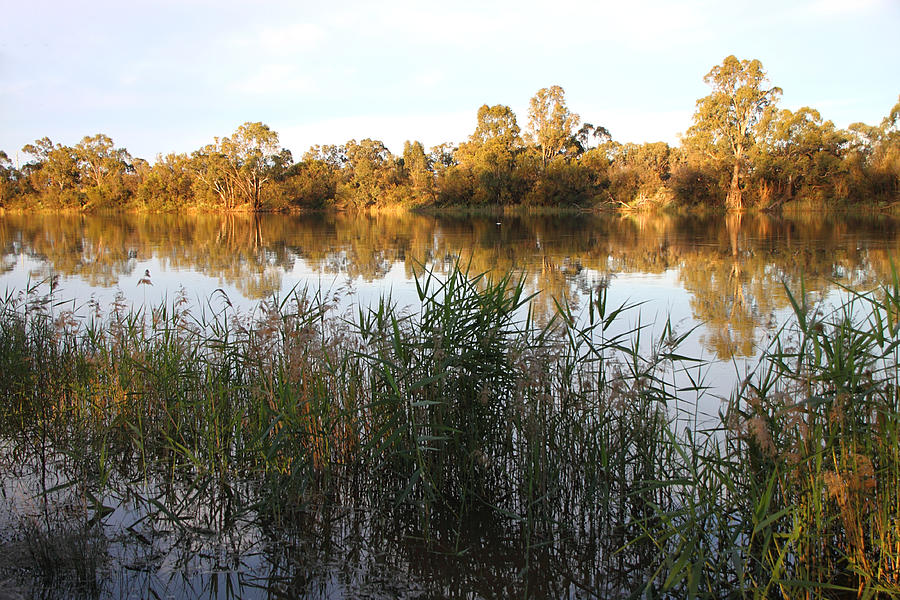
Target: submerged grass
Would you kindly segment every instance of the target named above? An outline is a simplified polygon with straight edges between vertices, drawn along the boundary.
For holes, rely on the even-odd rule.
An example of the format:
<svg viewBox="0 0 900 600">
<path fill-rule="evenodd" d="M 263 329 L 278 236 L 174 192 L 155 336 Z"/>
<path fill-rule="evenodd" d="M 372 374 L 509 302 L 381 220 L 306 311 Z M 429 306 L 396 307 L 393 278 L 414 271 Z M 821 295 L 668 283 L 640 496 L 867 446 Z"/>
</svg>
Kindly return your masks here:
<svg viewBox="0 0 900 600">
<path fill-rule="evenodd" d="M 542 326 L 532 319 L 522 281 L 470 275 L 457 267 L 441 278 L 427 272 L 417 276 L 418 310 L 401 310 L 387 297 L 351 316 L 338 315 L 333 300 L 300 289 L 241 315 L 222 293 L 196 308 L 180 297 L 170 304 L 133 312 L 117 302 L 104 314 L 98 306 L 76 307 L 36 288 L 0 300 L 0 436 L 5 473 L 29 482 L 37 507 L 19 521 L 36 548 L 58 531 L 61 505 L 82 506 L 79 527 L 117 529 L 145 543 L 151 532 L 206 536 L 252 525 L 271 537 L 273 573 L 283 568 L 282 550 L 301 538 L 367 537 L 384 550 L 384 561 L 444 596 L 711 598 L 876 598 L 900 596 L 900 412 L 897 363 L 900 344 L 900 284 L 897 279 L 871 294 L 853 294 L 847 305 L 823 318 L 793 296 L 796 321 L 778 335 L 754 373 L 738 386 L 718 425 L 705 429 L 679 411 L 705 393 L 696 362 L 679 354 L 680 336 L 669 323 L 649 346 L 643 325 L 616 336 L 609 333 L 630 307 L 608 307 L 603 291 L 580 314 L 561 301 L 554 319 Z"/>
</svg>

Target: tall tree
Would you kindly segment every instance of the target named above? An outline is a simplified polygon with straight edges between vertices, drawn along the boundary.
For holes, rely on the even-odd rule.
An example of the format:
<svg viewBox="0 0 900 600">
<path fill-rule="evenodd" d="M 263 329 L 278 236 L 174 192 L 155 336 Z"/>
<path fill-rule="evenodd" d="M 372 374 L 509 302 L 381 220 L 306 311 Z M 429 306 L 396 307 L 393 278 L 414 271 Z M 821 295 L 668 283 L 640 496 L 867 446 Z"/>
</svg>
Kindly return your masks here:
<svg viewBox="0 0 900 600">
<path fill-rule="evenodd" d="M 513 201 L 517 194 L 514 172 L 516 155 L 523 147 L 515 114 L 510 107 L 503 105 L 483 105 L 478 111 L 476 128 L 467 142 L 461 144 L 456 154 L 460 167 L 451 170 L 468 172 L 477 183 L 472 192 L 473 201 L 480 204 L 489 203 L 507 204 Z"/>
<path fill-rule="evenodd" d="M 796 111 L 785 110 L 771 112 L 771 123 L 766 128 L 766 135 L 760 139 L 759 149 L 761 155 L 758 161 L 769 168 L 762 171 L 766 179 L 780 180 L 784 199 L 792 199 L 797 189 L 808 193 L 811 187 L 829 187 L 836 178 L 841 161 L 842 149 L 848 139 L 836 129 L 831 121 L 824 121 L 818 111 L 804 106 Z"/>
<path fill-rule="evenodd" d="M 569 111 L 565 101 L 565 91 L 559 86 L 554 85 L 549 88 L 541 88 L 530 101 L 529 110 L 529 123 L 532 141 L 540 148 L 543 166 L 554 157 L 564 152 L 566 148 L 574 140 L 574 133 L 580 121 L 580 116 Z"/>
<path fill-rule="evenodd" d="M 611 136 L 608 130 L 602 126 L 595 126 L 590 123 L 584 123 L 574 135 L 574 139 L 577 151 L 579 155 L 585 152 L 591 148 L 590 138 L 594 138 L 598 142 L 611 141 Z"/>
<path fill-rule="evenodd" d="M 344 181 L 338 190 L 341 202 L 354 205 L 359 208 L 364 208 L 385 203 L 387 193 L 398 184 L 396 159 L 381 141 L 367 138 L 357 143 L 354 139 L 349 141 L 344 145 L 346 159 L 342 169 L 344 173 Z"/>
<path fill-rule="evenodd" d="M 470 137 L 470 144 L 483 145 L 489 143 L 498 143 L 512 151 L 521 146 L 520 131 L 515 114 L 509 106 L 501 105 L 489 106 L 485 104 L 478 109 L 476 129 Z"/>
<path fill-rule="evenodd" d="M 253 210 L 259 210 L 261 203 L 260 196 L 263 185 L 270 179 L 273 169 L 278 168 L 285 158 L 291 158 L 280 151 L 278 134 L 262 122 L 247 122 L 240 126 L 230 138 L 222 139 L 221 150 L 228 160 L 229 173 Z"/>
<path fill-rule="evenodd" d="M 33 189 L 39 192 L 52 192 L 58 196 L 65 192 L 77 190 L 80 176 L 78 167 L 76 154 L 73 148 L 53 143 L 47 136 L 27 145 L 22 148 L 23 153 L 33 156 L 34 160 L 30 161 L 24 166 L 23 171 Z"/>
<path fill-rule="evenodd" d="M 727 164 L 731 171 L 731 181 L 725 204 L 730 209 L 740 210 L 743 206 L 741 187 L 742 176 L 747 167 L 746 162 L 749 151 L 756 144 L 757 136 L 756 128 L 767 110 L 774 107 L 781 93 L 780 87 L 767 87 L 767 77 L 759 60 L 739 60 L 732 55 L 725 58 L 722 64 L 715 66 L 703 79 L 713 90 L 711 94 L 698 100 L 693 125 L 687 132 L 688 136 L 698 138 L 701 147 L 706 146 L 713 157 Z"/>
<path fill-rule="evenodd" d="M 253 211 L 261 207 L 261 190 L 274 174 L 291 162 L 290 153 L 280 149 L 278 134 L 261 122 L 247 122 L 239 127 L 230 138 L 216 138 L 214 143 L 206 146 L 192 154 L 192 161 L 201 190 L 215 194 L 227 209 L 234 207 L 238 199 L 242 199 Z"/>
<path fill-rule="evenodd" d="M 236 205 L 237 193 L 234 180 L 230 175 L 228 159 L 221 149 L 221 141 L 216 137 L 214 143 L 207 145 L 191 154 L 190 164 L 193 171 L 195 194 L 198 198 L 207 197 L 214 198 L 228 211 Z"/>
<path fill-rule="evenodd" d="M 122 175 L 131 166 L 131 157 L 125 149 L 115 147 L 113 140 L 107 135 L 100 133 L 93 136 L 86 136 L 74 147 L 74 151 L 82 181 L 91 181 L 96 188 L 103 188 L 109 180 Z"/>
<path fill-rule="evenodd" d="M 433 174 L 429 158 L 426 154 L 422 143 L 418 141 L 411 142 L 407 140 L 404 145 L 403 158 L 403 166 L 408 176 L 412 195 L 420 202 L 433 199 Z"/>
</svg>

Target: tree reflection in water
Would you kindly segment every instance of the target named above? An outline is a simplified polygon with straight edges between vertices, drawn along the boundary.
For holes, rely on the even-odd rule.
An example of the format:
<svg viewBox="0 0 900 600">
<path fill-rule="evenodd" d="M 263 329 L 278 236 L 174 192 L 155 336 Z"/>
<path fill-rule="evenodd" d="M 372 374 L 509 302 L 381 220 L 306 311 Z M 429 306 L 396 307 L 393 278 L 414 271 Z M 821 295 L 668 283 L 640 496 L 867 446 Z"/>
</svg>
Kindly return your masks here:
<svg viewBox="0 0 900 600">
<path fill-rule="evenodd" d="M 665 275 L 688 294 L 690 315 L 702 325 L 700 340 L 704 349 L 720 359 L 755 355 L 757 340 L 788 306 L 784 285 L 823 298 L 843 285 L 864 289 L 890 276 L 891 259 L 900 245 L 898 221 L 884 216 L 636 214 L 620 215 L 503 215 L 500 227 L 495 216 L 385 212 L 381 213 L 317 213 L 299 216 L 272 215 L 146 214 L 88 215 L 4 215 L 0 220 L 1 282 L 11 290 L 53 275 L 76 278 L 95 289 L 116 287 L 142 301 L 130 282 L 143 272 L 145 261 L 157 260 L 162 271 L 179 272 L 178 281 L 189 289 L 195 276 L 223 281 L 251 301 L 267 298 L 297 283 L 313 285 L 336 276 L 349 279 L 358 290 L 381 284 L 391 271 L 404 273 L 408 284 L 423 264 L 440 271 L 457 256 L 474 272 L 489 272 L 498 277 L 512 270 L 525 277 L 530 291 L 543 291 L 533 301 L 539 319 L 554 313 L 553 299 L 564 297 L 577 306 L 598 286 L 611 286 L 635 301 L 642 301 L 630 275 Z M 26 256 L 32 272 L 17 268 Z"/>
</svg>

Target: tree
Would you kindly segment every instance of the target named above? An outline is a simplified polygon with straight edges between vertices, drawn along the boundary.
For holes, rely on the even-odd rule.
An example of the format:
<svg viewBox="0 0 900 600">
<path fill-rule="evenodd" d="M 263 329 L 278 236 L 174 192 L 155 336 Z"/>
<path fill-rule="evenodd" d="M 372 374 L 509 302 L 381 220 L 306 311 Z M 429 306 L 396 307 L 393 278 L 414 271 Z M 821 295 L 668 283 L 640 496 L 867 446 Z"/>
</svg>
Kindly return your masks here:
<svg viewBox="0 0 900 600">
<path fill-rule="evenodd" d="M 592 137 L 598 142 L 611 141 L 611 136 L 608 130 L 602 126 L 595 126 L 590 123 L 584 123 L 574 136 L 574 140 L 576 147 L 576 152 L 580 155 L 591 149 L 590 138 Z"/>
<path fill-rule="evenodd" d="M 338 188 L 341 201 L 363 208 L 383 204 L 386 196 L 398 183 L 397 162 L 395 158 L 381 141 L 367 138 L 357 143 L 354 139 L 349 141 L 344 145 L 346 159 L 343 166 L 344 174 L 344 183 Z"/>
<path fill-rule="evenodd" d="M 35 158 L 23 166 L 22 171 L 24 187 L 36 193 L 40 201 L 49 206 L 55 205 L 64 206 L 85 206 L 85 196 L 79 192 L 80 175 L 74 148 L 53 143 L 47 136 L 23 147 L 21 151 Z"/>
<path fill-rule="evenodd" d="M 792 199 L 797 189 L 804 188 L 804 193 L 809 193 L 811 187 L 830 187 L 836 178 L 842 157 L 842 148 L 847 144 L 847 138 L 837 131 L 831 121 L 823 121 L 818 111 L 804 107 L 796 111 L 784 110 L 771 112 L 771 120 L 766 126 L 766 134 L 759 145 L 760 156 L 755 161 L 763 166 L 763 178 L 767 181 L 776 180 L 783 189 L 783 199 Z"/>
<path fill-rule="evenodd" d="M 125 149 L 115 148 L 113 141 L 110 137 L 101 133 L 91 136 L 86 136 L 73 148 L 82 181 L 91 181 L 96 188 L 102 188 L 111 179 L 121 175 L 130 167 L 131 157 Z"/>
<path fill-rule="evenodd" d="M 18 173 L 11 163 L 8 156 L 4 151 L 0 150 L 0 207 L 2 207 L 12 194 L 14 181 L 17 179 Z"/>
<path fill-rule="evenodd" d="M 261 207 L 260 194 L 263 186 L 270 178 L 272 170 L 278 167 L 285 158 L 290 161 L 290 156 L 280 151 L 278 134 L 262 122 L 247 122 L 240 126 L 231 137 L 223 139 L 221 143 L 222 152 L 226 157 L 230 175 L 234 180 L 237 187 L 253 210 L 257 210 Z"/>
<path fill-rule="evenodd" d="M 239 127 L 230 138 L 216 138 L 213 144 L 208 145 L 192 154 L 192 161 L 201 191 L 214 193 L 227 209 L 233 208 L 240 198 L 253 210 L 261 208 L 261 190 L 274 174 L 291 162 L 290 153 L 280 149 L 278 134 L 260 122 L 247 122 Z"/>
<path fill-rule="evenodd" d="M 711 94 L 698 100 L 693 125 L 688 131 L 688 136 L 698 138 L 699 145 L 708 147 L 708 152 L 731 169 L 731 181 L 726 201 L 727 208 L 739 210 L 743 207 L 741 184 L 746 158 L 751 148 L 756 144 L 757 134 L 756 128 L 766 112 L 775 105 L 782 91 L 777 87 L 768 88 L 766 74 L 759 60 L 739 60 L 732 55 L 725 58 L 722 64 L 715 66 L 703 79 L 713 90 Z"/>
<path fill-rule="evenodd" d="M 192 153 L 190 163 L 195 180 L 194 184 L 195 194 L 198 198 L 205 196 L 212 196 L 227 210 L 233 208 L 236 202 L 237 194 L 233 179 L 229 174 L 228 159 L 221 150 L 221 141 L 216 137 L 214 142 Z"/>
<path fill-rule="evenodd" d="M 59 191 L 76 188 L 79 178 L 76 156 L 72 148 L 53 143 L 47 136 L 31 144 L 27 144 L 21 149 L 25 153 L 32 156 L 36 159 L 26 164 L 24 170 L 30 177 L 32 185 L 39 190 L 49 188 Z"/>
<path fill-rule="evenodd" d="M 565 103 L 565 91 L 559 86 L 552 86 L 548 88 L 541 88 L 530 101 L 529 112 L 531 138 L 541 151 L 542 163 L 545 167 L 549 160 L 565 151 L 567 146 L 573 143 L 575 129 L 580 121 L 579 115 L 570 112 Z"/>
<path fill-rule="evenodd" d="M 418 141 L 406 141 L 404 145 L 403 158 L 403 166 L 409 179 L 411 195 L 418 201 L 423 202 L 433 199 L 433 173 L 429 158 L 426 154 L 422 143 Z"/>
<path fill-rule="evenodd" d="M 470 143 L 483 146 L 488 143 L 502 144 L 508 150 L 513 151 L 521 146 L 520 131 L 515 114 L 510 107 L 503 105 L 489 106 L 485 104 L 478 109 L 476 129 L 470 137 Z"/>
<path fill-rule="evenodd" d="M 196 199 L 192 192 L 192 188 L 196 174 L 196 165 L 187 155 L 171 153 L 165 156 L 158 155 L 155 164 L 145 173 L 142 165 L 135 160 L 135 169 L 141 178 L 135 194 L 138 200 L 147 208 L 172 208 L 189 204 Z"/>
<path fill-rule="evenodd" d="M 873 174 L 880 180 L 880 190 L 876 189 L 875 192 L 886 194 L 893 200 L 900 198 L 900 96 L 898 101 L 887 116 L 883 120 L 881 126 L 881 134 L 879 143 L 872 157 Z"/>
<path fill-rule="evenodd" d="M 517 187 L 515 179 L 515 168 L 516 156 L 523 146 L 515 114 L 510 107 L 503 105 L 483 105 L 478 111 L 476 128 L 467 142 L 461 144 L 456 154 L 460 166 L 450 170 L 455 171 L 463 170 L 469 171 L 470 176 L 464 179 L 477 182 L 472 192 L 473 201 L 480 204 L 489 203 L 509 204 L 517 195 Z M 461 172 L 453 177 L 460 181 Z"/>
</svg>

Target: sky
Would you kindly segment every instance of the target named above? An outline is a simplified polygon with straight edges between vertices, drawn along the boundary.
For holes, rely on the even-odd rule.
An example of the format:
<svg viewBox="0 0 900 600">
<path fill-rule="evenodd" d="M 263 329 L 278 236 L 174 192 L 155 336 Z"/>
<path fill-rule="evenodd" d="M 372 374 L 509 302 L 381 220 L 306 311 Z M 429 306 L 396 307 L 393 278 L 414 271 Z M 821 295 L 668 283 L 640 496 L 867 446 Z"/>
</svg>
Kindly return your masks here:
<svg viewBox="0 0 900 600">
<path fill-rule="evenodd" d="M 780 106 L 793 109 L 810 105 L 841 128 L 858 121 L 878 125 L 900 96 L 900 0 L 664 0 L 535 2 L 531 1 L 371 2 L 184 0 L 149 2 L 80 2 L 34 0 L 6 3 L 0 23 L 0 148 L 15 160 L 22 146 L 44 136 L 69 146 L 100 131 L 136 156 L 153 161 L 158 154 L 190 152 L 231 133 L 243 122 L 261 121 L 279 133 L 281 143 L 299 159 L 312 144 L 335 144 L 368 137 L 381 140 L 397 154 L 407 139 L 421 140 L 426 146 L 464 141 L 474 130 L 477 110 L 483 104 L 512 106 L 524 131 L 528 127 L 527 103 L 539 88 L 562 85 L 568 106 L 586 122 L 605 126 L 618 142 L 664 141 L 675 144 L 690 124 L 697 99 L 710 93 L 702 78 L 728 55 L 761 61 L 772 84 L 784 89 Z"/>
</svg>

